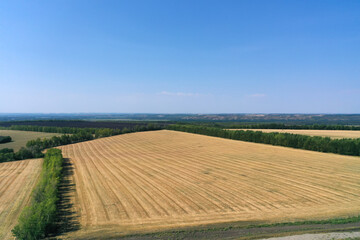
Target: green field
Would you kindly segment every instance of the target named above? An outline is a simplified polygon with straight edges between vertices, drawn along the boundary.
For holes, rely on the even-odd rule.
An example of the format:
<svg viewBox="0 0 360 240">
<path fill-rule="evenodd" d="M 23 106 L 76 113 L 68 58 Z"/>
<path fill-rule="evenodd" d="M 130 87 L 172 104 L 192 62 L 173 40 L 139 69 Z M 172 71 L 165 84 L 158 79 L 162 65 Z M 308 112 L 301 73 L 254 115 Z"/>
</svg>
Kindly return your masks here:
<svg viewBox="0 0 360 240">
<path fill-rule="evenodd" d="M 55 133 L 51 133 L 35 132 L 27 131 L 7 130 L 0 130 L 0 136 L 9 136 L 12 138 L 12 142 L 0 144 L 0 149 L 7 148 L 11 148 L 15 151 L 19 150 L 21 147 L 25 147 L 27 142 L 30 140 L 40 138 L 49 138 L 53 136 L 58 136 L 63 134 Z"/>
</svg>

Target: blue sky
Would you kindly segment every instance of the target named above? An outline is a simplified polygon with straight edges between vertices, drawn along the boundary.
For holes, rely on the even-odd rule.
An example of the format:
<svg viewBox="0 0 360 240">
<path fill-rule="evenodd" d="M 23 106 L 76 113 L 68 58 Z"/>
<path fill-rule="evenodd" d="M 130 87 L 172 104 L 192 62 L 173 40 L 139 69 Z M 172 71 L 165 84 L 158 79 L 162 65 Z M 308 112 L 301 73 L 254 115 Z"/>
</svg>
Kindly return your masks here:
<svg viewBox="0 0 360 240">
<path fill-rule="evenodd" d="M 132 113 L 140 112 L 153 113 L 360 113 L 360 0 L 323 1 L 305 0 L 262 1 L 258 0 L 240 1 L 180 0 L 82 1 L 78 0 L 24 1 L 0 1 L 0 112 L 109 112 Z"/>
</svg>

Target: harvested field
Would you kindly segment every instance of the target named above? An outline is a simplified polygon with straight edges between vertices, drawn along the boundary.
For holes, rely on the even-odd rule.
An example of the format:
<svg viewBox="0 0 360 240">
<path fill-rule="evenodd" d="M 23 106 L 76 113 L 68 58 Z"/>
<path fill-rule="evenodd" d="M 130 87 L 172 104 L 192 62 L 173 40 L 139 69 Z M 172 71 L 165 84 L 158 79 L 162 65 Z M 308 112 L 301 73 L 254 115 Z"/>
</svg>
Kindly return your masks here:
<svg viewBox="0 0 360 240">
<path fill-rule="evenodd" d="M 269 223 L 287 221 L 313 220 L 360 215 L 360 158 L 308 151 L 218 138 L 173 131 L 162 130 L 157 131 L 127 134 L 59 147 L 63 150 L 64 157 L 69 158 L 74 168 L 73 180 L 76 185 L 76 192 L 74 200 L 74 208 L 80 215 L 79 219 L 82 229 L 70 235 L 72 237 L 96 236 L 102 237 L 141 232 L 148 232 L 176 228 L 231 222 L 238 224 Z"/>
<path fill-rule="evenodd" d="M 228 129 L 231 130 L 243 130 L 260 131 L 269 133 L 270 132 L 275 132 L 286 133 L 297 134 L 313 136 L 329 137 L 334 139 L 351 138 L 360 138 L 360 131 L 344 130 L 303 130 L 283 129 Z"/>
<path fill-rule="evenodd" d="M 11 148 L 15 151 L 19 150 L 21 147 L 25 147 L 27 142 L 34 139 L 41 138 L 50 138 L 53 136 L 59 136 L 63 134 L 53 133 L 34 132 L 28 131 L 7 130 L 0 130 L 0 135 L 5 136 L 9 136 L 12 138 L 12 142 L 4 143 L 5 144 L 0 144 L 0 149 L 7 148 Z"/>
<path fill-rule="evenodd" d="M 23 208 L 29 201 L 31 192 L 40 174 L 42 159 L 33 159 L 31 160 L 26 160 L 4 163 L 0 163 L 0 239 L 11 239 L 12 235 L 11 230 L 17 223 L 18 218 Z"/>
</svg>

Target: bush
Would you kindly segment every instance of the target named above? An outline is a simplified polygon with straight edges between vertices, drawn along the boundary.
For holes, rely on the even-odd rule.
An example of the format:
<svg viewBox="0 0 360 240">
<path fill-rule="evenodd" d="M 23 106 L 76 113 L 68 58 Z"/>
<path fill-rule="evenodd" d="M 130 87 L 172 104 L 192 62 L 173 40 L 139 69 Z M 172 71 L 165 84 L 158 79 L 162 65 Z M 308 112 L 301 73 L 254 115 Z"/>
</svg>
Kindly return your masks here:
<svg viewBox="0 0 360 240">
<path fill-rule="evenodd" d="M 9 136 L 0 136 L 0 144 L 10 142 L 12 141 L 12 138 Z"/>
<path fill-rule="evenodd" d="M 4 149 L 0 149 L 0 162 L 4 162 L 13 161 L 15 158 L 14 150 L 13 149 L 5 148 Z"/>
</svg>

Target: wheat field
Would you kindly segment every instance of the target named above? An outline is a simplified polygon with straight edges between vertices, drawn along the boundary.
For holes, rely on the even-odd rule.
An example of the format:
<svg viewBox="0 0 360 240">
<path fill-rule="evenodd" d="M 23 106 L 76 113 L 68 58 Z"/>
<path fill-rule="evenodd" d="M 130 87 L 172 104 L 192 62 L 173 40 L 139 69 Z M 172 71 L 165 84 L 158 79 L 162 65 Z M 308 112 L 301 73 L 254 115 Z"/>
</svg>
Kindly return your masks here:
<svg viewBox="0 0 360 240">
<path fill-rule="evenodd" d="M 18 151 L 21 147 L 25 147 L 27 142 L 38 138 L 50 138 L 54 136 L 59 136 L 63 134 L 58 133 L 54 133 L 36 132 L 28 131 L 8 130 L 0 130 L 0 136 L 9 136 L 12 138 L 12 142 L 11 142 L 0 144 L 0 149 L 6 148 L 10 148 L 15 150 L 13 151 Z"/>
<path fill-rule="evenodd" d="M 289 133 L 293 134 L 297 134 L 313 136 L 328 137 L 335 139 L 350 138 L 360 138 L 360 131 L 344 130 L 309 130 L 279 129 L 228 129 L 231 130 L 241 130 L 248 131 L 246 130 L 256 131 L 260 131 L 268 133 L 271 132 Z"/>
<path fill-rule="evenodd" d="M 26 160 L 3 163 L 0 163 L 0 239 L 12 239 L 12 235 L 11 230 L 16 224 L 21 211 L 28 202 L 30 198 L 31 191 L 35 185 L 41 170 L 42 159 L 34 159 L 30 160 Z"/>
<path fill-rule="evenodd" d="M 162 130 L 157 131 L 127 134 L 59 147 L 63 150 L 64 157 L 69 158 L 74 168 L 73 180 L 76 185 L 76 193 L 73 198 L 74 210 L 78 212 L 82 230 L 72 233 L 72 237 L 77 236 L 112 233 L 119 235 L 140 232 L 147 232 L 175 228 L 230 222 L 245 223 L 267 223 L 299 220 L 320 219 L 358 215 L 360 211 L 360 158 L 308 151 L 218 138 L 174 131 Z"/>
</svg>

